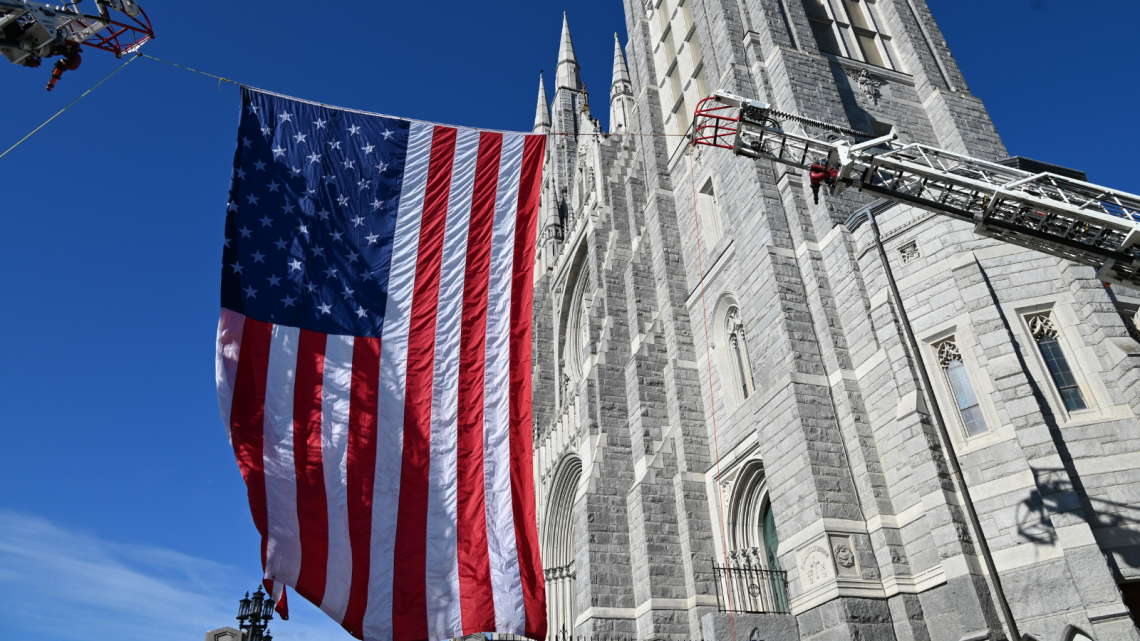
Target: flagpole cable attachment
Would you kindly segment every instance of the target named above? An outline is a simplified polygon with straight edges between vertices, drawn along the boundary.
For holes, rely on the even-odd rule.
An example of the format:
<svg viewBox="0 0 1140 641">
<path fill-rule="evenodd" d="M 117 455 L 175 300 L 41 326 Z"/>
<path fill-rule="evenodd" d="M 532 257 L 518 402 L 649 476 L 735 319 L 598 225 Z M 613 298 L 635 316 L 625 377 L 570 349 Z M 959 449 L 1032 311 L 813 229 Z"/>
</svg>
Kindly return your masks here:
<svg viewBox="0 0 1140 641">
<path fill-rule="evenodd" d="M 136 53 L 135 57 L 130 58 L 100 81 L 76 98 L 54 115 L 33 130 L 9 148 L 0 154 L 0 158 L 2 158 L 56 118 L 70 108 L 121 70 L 142 55 L 141 53 Z"/>
<path fill-rule="evenodd" d="M 140 53 L 137 55 L 144 57 L 173 66 L 180 68 L 209 77 L 214 78 L 218 80 L 218 89 L 220 90 L 220 86 L 223 81 L 236 85 L 241 86 L 241 83 L 230 79 L 205 72 L 166 60 L 145 54 Z"/>
<path fill-rule="evenodd" d="M 720 515 L 718 522 L 721 532 L 725 563 L 726 588 L 725 592 L 730 625 L 730 639 L 736 641 L 733 611 L 731 581 L 728 577 L 729 553 L 727 542 L 726 525 L 727 515 L 721 479 L 719 444 L 717 429 L 715 401 L 715 389 L 713 384 L 711 362 L 711 349 L 709 335 L 709 319 L 705 295 L 705 276 L 701 251 L 701 228 L 696 187 L 692 146 L 690 143 L 688 152 L 693 199 L 698 269 L 700 277 L 701 300 L 706 352 L 706 362 L 709 380 L 710 398 L 710 408 L 717 476 L 716 485 L 720 504 L 718 508 Z M 714 581 L 717 580 L 714 571 Z"/>
</svg>

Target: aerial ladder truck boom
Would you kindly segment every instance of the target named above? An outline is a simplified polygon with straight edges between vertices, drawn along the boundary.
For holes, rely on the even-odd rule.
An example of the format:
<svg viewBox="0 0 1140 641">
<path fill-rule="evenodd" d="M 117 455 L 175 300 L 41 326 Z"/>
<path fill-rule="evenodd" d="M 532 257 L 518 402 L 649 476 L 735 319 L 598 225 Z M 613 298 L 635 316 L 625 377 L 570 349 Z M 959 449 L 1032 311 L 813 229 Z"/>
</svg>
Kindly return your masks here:
<svg viewBox="0 0 1140 641">
<path fill-rule="evenodd" d="M 971 223 L 978 234 L 1094 267 L 1100 280 L 1140 290 L 1140 197 L 1053 173 L 1036 173 L 916 143 L 898 145 L 895 132 L 879 137 L 777 110 L 765 103 L 719 92 L 697 105 L 692 143 L 728 149 L 742 156 L 773 161 L 806 170 L 817 202 L 820 189 L 836 197 L 849 188 Z"/>
</svg>

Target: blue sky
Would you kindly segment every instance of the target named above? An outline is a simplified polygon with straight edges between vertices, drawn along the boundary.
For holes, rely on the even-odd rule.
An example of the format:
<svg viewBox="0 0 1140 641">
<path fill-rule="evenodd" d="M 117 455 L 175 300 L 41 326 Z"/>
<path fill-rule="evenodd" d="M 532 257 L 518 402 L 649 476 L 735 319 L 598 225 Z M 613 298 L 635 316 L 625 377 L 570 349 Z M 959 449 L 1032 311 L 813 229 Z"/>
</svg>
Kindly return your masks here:
<svg viewBox="0 0 1140 641">
<path fill-rule="evenodd" d="M 213 375 L 223 218 L 238 115 L 237 88 L 141 58 L 1 160 L 0 282 L 3 286 L 4 367 L 0 368 L 0 488 L 0 638 L 8 640 L 201 639 L 206 629 L 231 624 L 236 599 L 259 582 L 258 544 L 236 464 L 220 424 Z M 336 105 L 463 125 L 528 131 L 533 121 L 538 70 L 554 71 L 562 12 L 567 9 L 584 78 L 604 121 L 611 69 L 613 32 L 626 33 L 621 3 L 616 0 L 568 3 L 537 1 L 399 3 L 351 1 L 332 3 L 256 0 L 220 4 L 144 1 L 159 36 L 144 52 L 271 90 Z M 929 0 L 973 92 L 984 100 L 1010 152 L 1085 170 L 1094 182 L 1138 193 L 1140 182 L 1130 159 L 1140 136 L 1132 122 L 1137 95 L 1133 27 L 1140 18 L 1140 3 L 1006 0 Z M 5 149 L 118 65 L 114 58 L 88 53 L 81 69 L 67 74 L 53 93 L 43 91 L 50 70 L 0 66 L 0 149 Z M 273 626 L 276 639 L 349 639 L 311 606 L 293 599 L 294 620 Z"/>
</svg>

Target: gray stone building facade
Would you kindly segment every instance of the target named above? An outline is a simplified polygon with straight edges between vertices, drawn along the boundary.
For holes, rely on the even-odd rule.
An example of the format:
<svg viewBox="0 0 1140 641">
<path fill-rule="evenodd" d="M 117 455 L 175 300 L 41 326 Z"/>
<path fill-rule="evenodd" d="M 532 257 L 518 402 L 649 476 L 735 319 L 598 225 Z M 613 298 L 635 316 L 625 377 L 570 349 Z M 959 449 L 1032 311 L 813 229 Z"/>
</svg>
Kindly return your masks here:
<svg viewBox="0 0 1140 641">
<path fill-rule="evenodd" d="M 535 287 L 534 375 L 535 467 L 551 629 L 592 638 L 955 641 L 1008 638 L 1002 603 L 1006 601 L 1021 635 L 1039 641 L 1140 639 L 1129 612 L 1140 580 L 1140 355 L 1134 323 L 1140 292 L 1101 285 L 1092 269 L 977 236 L 967 224 L 900 205 L 876 208 L 888 265 L 881 260 L 870 224 L 850 229 L 843 223 L 873 200 L 852 191 L 814 203 L 802 171 L 686 143 L 697 100 L 719 89 L 771 103 L 781 110 L 872 133 L 898 132 L 901 138 L 996 161 L 1009 156 L 981 101 L 971 94 L 924 0 L 625 0 L 627 44 L 615 43 L 608 133 L 590 113 L 607 102 L 584 91 L 568 25 L 564 23 L 551 104 L 541 79 L 534 130 L 551 133 L 544 177 Z M 757 609 L 720 597 L 715 566 L 786 571 L 787 593 L 774 584 L 757 586 L 785 615 L 719 611 Z M 901 309 L 889 293 L 888 274 L 901 289 Z"/>
</svg>

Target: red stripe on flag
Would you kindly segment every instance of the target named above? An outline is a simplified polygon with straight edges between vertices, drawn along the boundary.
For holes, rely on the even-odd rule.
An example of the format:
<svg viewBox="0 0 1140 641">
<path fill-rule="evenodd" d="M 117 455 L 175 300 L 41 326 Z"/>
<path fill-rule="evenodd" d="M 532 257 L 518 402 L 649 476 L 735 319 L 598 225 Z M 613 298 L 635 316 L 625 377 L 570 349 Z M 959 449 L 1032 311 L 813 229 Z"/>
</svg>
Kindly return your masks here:
<svg viewBox="0 0 1140 641">
<path fill-rule="evenodd" d="M 347 458 L 347 495 L 348 524 L 352 555 L 352 570 L 350 594 L 342 625 L 350 634 L 359 639 L 363 639 L 363 618 L 367 605 L 370 557 L 372 512 L 377 440 L 377 411 L 380 358 L 380 338 L 356 337 L 354 342 Z"/>
<path fill-rule="evenodd" d="M 503 134 L 483 132 L 480 138 L 468 239 L 463 304 L 458 389 L 457 503 L 458 530 L 457 549 L 463 632 L 469 634 L 495 629 L 495 615 L 486 519 L 484 466 L 484 389 L 486 350 L 486 332 L 492 239 Z"/>
<path fill-rule="evenodd" d="M 512 501 L 526 618 L 525 636 L 534 639 L 546 638 L 545 588 L 538 542 L 533 475 L 531 351 L 534 261 L 541 174 L 545 143 L 545 136 L 527 136 L 524 146 L 515 240 L 511 308 L 510 345 L 510 411 L 511 417 L 510 436 Z"/>
<path fill-rule="evenodd" d="M 457 129 L 436 126 L 434 132 L 419 239 L 408 342 L 402 465 L 394 558 L 393 615 L 393 636 L 396 641 L 415 641 L 428 637 L 426 593 L 426 550 L 431 418 L 436 327 L 443 242 L 457 135 Z"/>
<path fill-rule="evenodd" d="M 322 391 L 324 372 L 324 356 L 328 335 L 301 329 L 299 338 L 294 395 L 294 454 L 296 467 L 297 503 L 301 549 L 301 565 L 295 591 L 318 606 L 322 603 L 326 586 L 329 536 L 327 499 L 325 491 L 321 437 L 322 427 Z"/>
<path fill-rule="evenodd" d="M 264 570 L 266 559 L 268 536 L 268 519 L 264 464 L 264 404 L 269 357 L 273 325 L 246 317 L 244 325 L 230 417 L 231 440 L 240 470 L 247 487 L 247 493 L 251 511 L 256 527 L 261 536 L 261 559 Z"/>
</svg>

